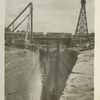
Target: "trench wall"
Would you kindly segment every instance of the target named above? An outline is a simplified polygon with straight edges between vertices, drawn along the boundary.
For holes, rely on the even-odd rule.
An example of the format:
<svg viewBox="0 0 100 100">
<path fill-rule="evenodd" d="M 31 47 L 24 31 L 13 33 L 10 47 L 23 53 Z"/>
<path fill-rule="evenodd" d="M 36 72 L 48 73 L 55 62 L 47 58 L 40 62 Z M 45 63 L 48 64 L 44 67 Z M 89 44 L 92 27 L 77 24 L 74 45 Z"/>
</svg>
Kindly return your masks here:
<svg viewBox="0 0 100 100">
<path fill-rule="evenodd" d="M 46 53 L 42 51 L 43 52 L 39 54 L 41 54 L 41 65 L 42 69 L 43 81 L 44 79 L 43 84 L 42 95 L 41 100 L 59 100 L 60 96 L 61 96 L 65 86 L 66 81 L 68 78 L 69 74 L 70 74 L 77 59 L 77 55 L 79 54 L 75 51 L 67 49 L 66 49 L 62 52 L 60 52 L 59 63 L 58 69 L 56 66 L 57 64 L 58 63 L 56 59 L 57 59 L 57 52 L 56 50 L 53 52 L 49 54 L 48 59 Z M 56 74 L 57 73 L 59 74 Z"/>
<path fill-rule="evenodd" d="M 78 53 L 72 50 L 66 49 L 62 52 L 60 52 L 59 64 L 58 69 L 56 65 L 57 63 L 56 59 L 57 55 L 56 50 L 50 53 L 47 59 L 47 53 L 42 50 L 41 52 L 40 50 L 40 54 L 24 50 L 17 50 L 6 52 L 5 57 L 5 100 L 59 100 L 60 96 L 61 96 L 65 86 L 65 83 L 68 77 L 72 70 L 75 63 L 76 62 Z M 55 73 L 57 72 L 58 74 Z M 55 80 L 57 79 L 58 81 Z"/>
<path fill-rule="evenodd" d="M 13 50 L 15 51 L 11 50 L 13 51 L 6 52 L 5 57 L 5 100 L 40 100 L 42 89 L 41 75 L 39 59 L 39 54 L 33 52 L 22 50 Z"/>
</svg>

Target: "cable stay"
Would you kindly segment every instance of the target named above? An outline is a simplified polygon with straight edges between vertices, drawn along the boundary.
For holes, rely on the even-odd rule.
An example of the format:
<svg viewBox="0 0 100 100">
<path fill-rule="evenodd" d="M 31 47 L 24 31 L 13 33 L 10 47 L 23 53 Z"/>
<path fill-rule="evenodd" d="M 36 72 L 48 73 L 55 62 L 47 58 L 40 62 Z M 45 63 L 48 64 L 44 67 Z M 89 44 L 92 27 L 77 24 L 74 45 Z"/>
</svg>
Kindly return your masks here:
<svg viewBox="0 0 100 100">
<path fill-rule="evenodd" d="M 32 2 L 30 3 L 29 3 L 19 15 L 9 24 L 11 25 L 8 25 L 7 30 L 13 25 L 14 25 L 14 24 L 21 15 L 31 6 L 32 9 L 33 4 L 32 6 Z"/>
</svg>

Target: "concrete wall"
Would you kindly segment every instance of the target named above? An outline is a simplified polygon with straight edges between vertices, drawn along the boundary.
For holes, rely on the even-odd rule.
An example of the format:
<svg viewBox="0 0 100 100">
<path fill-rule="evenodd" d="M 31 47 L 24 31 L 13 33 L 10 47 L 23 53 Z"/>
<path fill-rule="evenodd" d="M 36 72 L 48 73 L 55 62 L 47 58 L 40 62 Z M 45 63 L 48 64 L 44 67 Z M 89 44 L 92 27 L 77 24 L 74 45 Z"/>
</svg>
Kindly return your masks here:
<svg viewBox="0 0 100 100">
<path fill-rule="evenodd" d="M 42 73 L 45 74 L 44 77 L 43 89 L 42 94 L 42 99 L 40 100 L 59 100 L 60 97 L 64 89 L 66 81 L 68 78 L 69 74 L 70 74 L 75 63 L 76 62 L 78 53 L 72 50 L 67 49 L 62 52 L 60 54 L 59 62 L 57 62 L 57 52 L 55 51 L 49 54 L 49 56 L 47 60 L 46 55 L 43 55 L 45 56 L 41 59 L 42 63 L 42 66 L 41 66 L 44 72 Z M 57 67 L 57 63 L 59 63 L 58 69 Z"/>
</svg>

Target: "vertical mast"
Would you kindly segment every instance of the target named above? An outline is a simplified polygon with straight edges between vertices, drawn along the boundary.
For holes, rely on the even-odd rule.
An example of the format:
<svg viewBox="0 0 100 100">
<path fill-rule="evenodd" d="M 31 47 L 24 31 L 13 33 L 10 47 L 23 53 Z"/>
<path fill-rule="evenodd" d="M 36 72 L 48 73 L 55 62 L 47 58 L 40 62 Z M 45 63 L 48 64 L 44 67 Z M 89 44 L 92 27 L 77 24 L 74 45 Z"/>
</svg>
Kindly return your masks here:
<svg viewBox="0 0 100 100">
<path fill-rule="evenodd" d="M 79 16 L 77 25 L 75 35 L 78 36 L 78 35 L 81 36 L 87 35 L 88 33 L 87 19 L 86 13 L 86 9 L 85 4 L 86 6 L 86 0 L 81 0 L 81 8 Z"/>
<path fill-rule="evenodd" d="M 31 32 L 30 39 L 30 43 L 32 43 L 32 42 L 33 34 L 32 36 L 33 32 L 33 4 L 31 2 Z"/>
</svg>

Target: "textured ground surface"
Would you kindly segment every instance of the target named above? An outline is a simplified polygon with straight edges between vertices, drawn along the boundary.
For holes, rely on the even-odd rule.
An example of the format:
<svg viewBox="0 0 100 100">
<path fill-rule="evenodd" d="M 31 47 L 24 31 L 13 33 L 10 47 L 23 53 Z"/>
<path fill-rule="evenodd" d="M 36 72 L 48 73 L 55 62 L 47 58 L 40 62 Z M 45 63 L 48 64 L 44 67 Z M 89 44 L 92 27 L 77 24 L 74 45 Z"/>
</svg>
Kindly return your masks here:
<svg viewBox="0 0 100 100">
<path fill-rule="evenodd" d="M 42 80 L 40 64 L 39 59 L 39 54 L 37 53 L 32 52 L 20 49 L 12 49 L 14 50 L 8 49 L 10 50 L 6 50 L 5 55 L 5 84 L 6 92 L 5 90 L 6 99 L 4 100 L 40 100 L 41 95 L 42 91 Z M 93 100 L 93 95 L 94 89 L 93 84 L 93 80 L 94 74 L 93 76 L 94 70 L 94 54 L 93 50 L 82 52 L 78 57 L 78 59 L 72 71 L 74 73 L 71 73 L 68 79 L 64 76 L 66 75 L 68 71 L 68 66 L 69 68 L 73 66 L 73 60 L 75 64 L 75 60 L 77 58 L 73 58 L 76 57 L 74 52 L 70 52 L 65 50 L 65 52 L 62 52 L 61 55 L 61 59 L 62 64 L 59 65 L 61 65 L 60 74 L 63 77 L 59 77 L 59 83 L 62 85 L 59 85 L 60 89 L 63 90 L 64 86 L 65 88 L 62 98 L 61 96 L 61 100 Z M 48 80 L 48 89 L 51 85 L 52 86 L 50 82 Z M 65 82 L 66 82 L 66 86 L 65 87 Z M 62 61 L 63 59 L 63 63 Z M 65 81 L 67 80 L 67 82 Z"/>
<path fill-rule="evenodd" d="M 66 83 L 66 86 L 63 94 L 60 100 L 93 100 L 94 98 L 94 82 L 93 84 L 94 80 L 94 52 L 93 50 L 89 50 L 89 51 L 82 52 L 78 57 L 78 59 L 72 71 L 74 72 L 72 73 L 71 73 Z"/>
<path fill-rule="evenodd" d="M 11 51 L 6 51 L 5 58 L 6 56 L 5 62 L 6 60 L 5 67 L 5 86 L 6 92 L 5 90 L 6 99 L 4 100 L 40 100 L 41 93 L 42 89 L 41 77 L 39 61 L 38 62 L 39 58 L 38 59 L 39 55 L 40 54 L 32 53 L 34 52 L 30 52 L 23 50 L 17 50 L 15 49 L 14 51 L 10 50 Z"/>
</svg>

